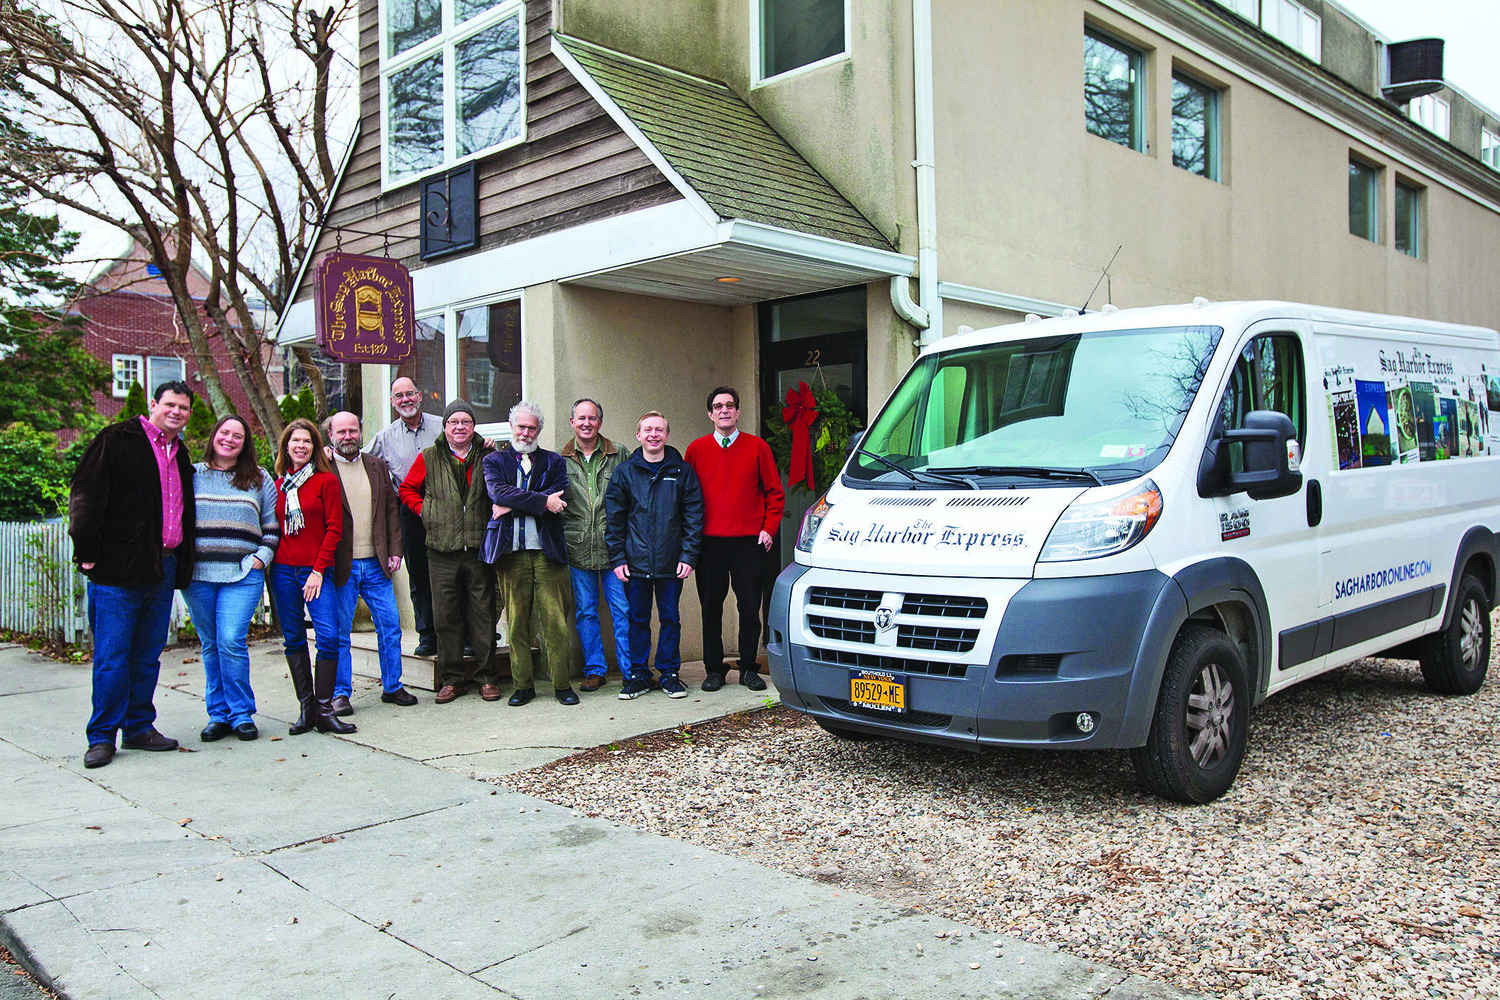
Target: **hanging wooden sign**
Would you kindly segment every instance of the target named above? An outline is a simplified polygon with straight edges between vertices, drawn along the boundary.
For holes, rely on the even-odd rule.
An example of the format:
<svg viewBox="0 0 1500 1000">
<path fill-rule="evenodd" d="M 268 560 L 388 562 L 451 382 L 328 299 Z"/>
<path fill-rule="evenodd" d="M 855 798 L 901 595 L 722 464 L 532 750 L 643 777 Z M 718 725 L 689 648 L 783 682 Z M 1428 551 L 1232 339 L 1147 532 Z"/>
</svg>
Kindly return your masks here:
<svg viewBox="0 0 1500 1000">
<path fill-rule="evenodd" d="M 413 282 L 406 266 L 390 258 L 334 252 L 317 261 L 314 274 L 316 329 L 319 343 L 326 353 L 346 363 L 398 364 L 409 357 L 413 349 Z"/>
</svg>

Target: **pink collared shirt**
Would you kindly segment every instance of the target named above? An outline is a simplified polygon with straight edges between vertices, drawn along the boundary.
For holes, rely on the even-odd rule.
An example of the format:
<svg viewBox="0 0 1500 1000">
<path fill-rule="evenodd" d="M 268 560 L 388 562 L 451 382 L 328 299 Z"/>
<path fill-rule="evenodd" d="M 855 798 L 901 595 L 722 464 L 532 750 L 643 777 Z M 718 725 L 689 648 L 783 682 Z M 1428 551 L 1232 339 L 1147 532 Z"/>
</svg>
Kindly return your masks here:
<svg viewBox="0 0 1500 1000">
<path fill-rule="evenodd" d="M 184 504 L 182 484 L 175 458 L 176 451 L 180 444 L 177 434 L 169 435 L 150 422 L 144 415 L 140 420 L 152 445 L 159 473 L 162 497 L 162 544 L 164 549 L 174 549 L 182 543 L 183 536 L 181 524 Z"/>
</svg>

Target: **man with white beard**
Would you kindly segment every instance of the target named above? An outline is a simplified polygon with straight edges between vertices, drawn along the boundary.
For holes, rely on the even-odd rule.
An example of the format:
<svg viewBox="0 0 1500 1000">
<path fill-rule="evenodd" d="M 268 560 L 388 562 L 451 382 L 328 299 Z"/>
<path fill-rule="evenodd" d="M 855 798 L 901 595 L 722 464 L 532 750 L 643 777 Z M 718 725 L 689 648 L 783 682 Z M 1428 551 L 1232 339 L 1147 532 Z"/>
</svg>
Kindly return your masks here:
<svg viewBox="0 0 1500 1000">
<path fill-rule="evenodd" d="M 567 600 L 569 570 L 563 520 L 567 476 L 564 461 L 558 453 L 537 447 L 537 438 L 545 420 L 537 404 L 522 400 L 510 410 L 511 442 L 484 457 L 482 468 L 493 507 L 484 542 L 483 560 L 494 565 L 510 629 L 511 672 L 516 688 L 508 703 L 518 708 L 535 697 L 532 639 L 536 634 L 548 664 L 556 700 L 565 705 L 579 705 L 579 698 L 571 686 L 571 637 Z"/>
<path fill-rule="evenodd" d="M 399 377 L 391 385 L 391 404 L 400 416 L 373 437 L 367 452 L 385 461 L 398 485 L 405 479 L 418 455 L 442 436 L 444 423 L 439 415 L 422 411 L 424 395 L 409 377 Z M 400 510 L 403 543 L 416 628 L 419 641 L 414 654 L 421 656 L 435 655 L 436 651 L 425 528 L 420 517 L 402 504 Z"/>
</svg>

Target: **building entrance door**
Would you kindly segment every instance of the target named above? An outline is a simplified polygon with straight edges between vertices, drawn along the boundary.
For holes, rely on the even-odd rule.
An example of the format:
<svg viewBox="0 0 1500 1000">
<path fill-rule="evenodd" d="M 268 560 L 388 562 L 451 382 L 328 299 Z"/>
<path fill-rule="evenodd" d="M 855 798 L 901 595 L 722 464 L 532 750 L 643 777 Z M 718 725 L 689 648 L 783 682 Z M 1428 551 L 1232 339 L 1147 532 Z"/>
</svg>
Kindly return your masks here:
<svg viewBox="0 0 1500 1000">
<path fill-rule="evenodd" d="M 866 422 L 866 289 L 861 287 L 762 304 L 760 308 L 761 434 L 767 437 L 772 426 L 779 426 L 787 392 L 805 381 L 817 392 L 829 388 L 852 411 L 862 428 Z M 804 513 L 830 485 L 818 478 L 815 491 L 809 491 L 804 483 L 788 492 L 781 528 L 768 556 L 766 587 L 767 600 L 776 575 L 792 561 L 796 537 Z"/>
</svg>

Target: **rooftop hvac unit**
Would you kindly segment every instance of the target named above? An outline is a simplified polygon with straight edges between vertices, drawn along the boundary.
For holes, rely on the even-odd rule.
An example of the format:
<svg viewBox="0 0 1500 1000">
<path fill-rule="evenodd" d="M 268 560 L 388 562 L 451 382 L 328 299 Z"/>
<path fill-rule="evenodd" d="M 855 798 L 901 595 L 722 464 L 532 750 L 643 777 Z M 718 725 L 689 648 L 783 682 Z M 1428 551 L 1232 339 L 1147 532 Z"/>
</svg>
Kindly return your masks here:
<svg viewBox="0 0 1500 1000">
<path fill-rule="evenodd" d="M 1440 38 L 1421 38 L 1387 45 L 1387 66 L 1386 83 L 1381 90 L 1385 98 L 1397 104 L 1404 104 L 1417 97 L 1437 92 L 1443 87 L 1443 62 L 1444 40 Z"/>
</svg>

